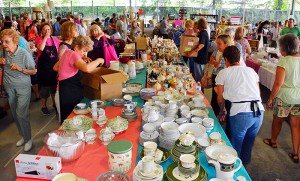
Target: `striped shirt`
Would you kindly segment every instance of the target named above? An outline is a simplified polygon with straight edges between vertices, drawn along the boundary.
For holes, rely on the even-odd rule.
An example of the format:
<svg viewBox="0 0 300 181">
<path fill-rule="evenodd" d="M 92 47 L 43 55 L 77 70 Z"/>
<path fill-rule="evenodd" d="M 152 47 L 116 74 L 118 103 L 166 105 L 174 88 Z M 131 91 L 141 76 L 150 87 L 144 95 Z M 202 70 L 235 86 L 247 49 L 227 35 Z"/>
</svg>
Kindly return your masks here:
<svg viewBox="0 0 300 181">
<path fill-rule="evenodd" d="M 5 52 L 7 60 L 5 65 L 4 63 L 4 86 L 6 87 L 19 88 L 31 86 L 31 81 L 30 76 L 19 71 L 10 69 L 10 65 L 11 63 L 15 63 L 24 69 L 35 69 L 35 64 L 30 54 L 24 49 L 18 46 L 17 51 L 12 55 L 11 55 L 7 52 Z M 0 51 L 0 57 L 3 57 L 3 51 Z"/>
</svg>

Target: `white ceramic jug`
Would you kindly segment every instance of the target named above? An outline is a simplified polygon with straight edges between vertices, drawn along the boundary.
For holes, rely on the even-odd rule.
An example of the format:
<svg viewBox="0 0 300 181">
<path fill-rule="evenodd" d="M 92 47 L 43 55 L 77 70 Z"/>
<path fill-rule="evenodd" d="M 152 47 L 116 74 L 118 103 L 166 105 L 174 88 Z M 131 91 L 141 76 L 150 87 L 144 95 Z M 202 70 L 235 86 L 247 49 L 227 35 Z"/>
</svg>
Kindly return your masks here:
<svg viewBox="0 0 300 181">
<path fill-rule="evenodd" d="M 214 165 L 216 170 L 216 178 L 222 179 L 225 180 L 229 180 L 233 179 L 234 173 L 238 171 L 241 168 L 242 164 L 241 160 L 237 157 L 231 154 L 225 154 L 221 153 L 217 158 L 217 161 L 213 160 L 209 160 L 208 162 Z M 240 160 L 239 165 L 235 170 L 234 167 L 236 160 Z"/>
</svg>

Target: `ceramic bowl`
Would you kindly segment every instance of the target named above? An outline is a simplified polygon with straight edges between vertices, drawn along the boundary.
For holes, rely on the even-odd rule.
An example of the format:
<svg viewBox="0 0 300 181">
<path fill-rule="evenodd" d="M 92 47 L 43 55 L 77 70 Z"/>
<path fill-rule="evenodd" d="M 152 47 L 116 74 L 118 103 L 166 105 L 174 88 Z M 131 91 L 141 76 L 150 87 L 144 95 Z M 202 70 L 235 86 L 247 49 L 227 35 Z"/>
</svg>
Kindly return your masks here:
<svg viewBox="0 0 300 181">
<path fill-rule="evenodd" d="M 63 163 L 64 162 L 70 162 L 75 160 L 79 158 L 83 153 L 85 147 L 85 143 L 82 139 L 78 139 L 78 137 L 75 132 L 68 132 L 62 131 L 58 131 L 54 133 L 56 134 L 62 139 L 69 139 L 76 140 L 75 142 L 71 144 L 71 143 L 67 145 L 63 145 L 59 146 L 51 144 L 51 143 L 49 135 L 48 133 L 44 139 L 44 143 L 46 146 L 46 152 L 48 156 L 61 157 Z"/>
<path fill-rule="evenodd" d="M 116 171 L 110 171 L 112 172 L 107 172 L 100 175 L 97 179 L 97 181 L 108 181 L 106 180 L 113 181 L 130 181 L 130 179 L 128 175 L 122 172 Z"/>
<path fill-rule="evenodd" d="M 105 107 L 107 103 L 106 101 L 102 100 L 92 100 L 90 103 L 90 105 L 94 103 L 96 104 L 98 109 L 101 108 L 105 108 Z"/>
<path fill-rule="evenodd" d="M 143 125 L 143 131 L 146 133 L 153 133 L 156 129 L 154 124 L 150 123 L 145 123 L 147 124 Z"/>
<path fill-rule="evenodd" d="M 72 181 L 77 181 L 77 176 L 75 174 L 71 173 L 61 173 L 57 175 L 51 180 L 54 181 L 67 181 L 65 180 Z"/>
<path fill-rule="evenodd" d="M 83 110 L 87 109 L 87 105 L 84 103 L 80 103 L 76 105 L 75 108 L 75 109 L 79 110 Z"/>
<path fill-rule="evenodd" d="M 184 133 L 190 133 L 197 139 L 204 137 L 205 137 L 206 131 L 205 127 L 199 124 L 193 123 L 186 123 L 181 125 L 178 127 L 178 131 L 179 130 L 181 134 Z"/>
<path fill-rule="evenodd" d="M 161 132 L 168 133 L 177 133 L 178 131 L 178 127 L 179 127 L 177 123 L 173 122 L 165 122 L 161 124 Z"/>
<path fill-rule="evenodd" d="M 214 145 L 209 146 L 205 149 L 205 153 L 207 161 L 211 160 L 215 160 L 216 161 L 218 157 L 221 153 L 224 154 L 231 154 L 235 156 L 237 156 L 237 153 L 235 149 L 229 146 L 225 145 L 214 144 Z"/>
</svg>

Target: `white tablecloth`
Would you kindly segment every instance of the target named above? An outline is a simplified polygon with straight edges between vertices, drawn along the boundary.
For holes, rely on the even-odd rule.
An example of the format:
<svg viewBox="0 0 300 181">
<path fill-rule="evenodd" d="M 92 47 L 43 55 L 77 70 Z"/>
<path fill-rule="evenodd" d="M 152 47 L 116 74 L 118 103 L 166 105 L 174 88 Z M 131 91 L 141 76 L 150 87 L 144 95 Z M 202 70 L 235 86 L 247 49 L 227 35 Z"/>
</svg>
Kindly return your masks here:
<svg viewBox="0 0 300 181">
<path fill-rule="evenodd" d="M 258 72 L 259 77 L 260 79 L 260 83 L 266 87 L 270 90 L 272 90 L 273 85 L 275 80 L 275 74 L 276 74 L 274 70 L 267 69 L 266 67 L 261 66 Z"/>
</svg>

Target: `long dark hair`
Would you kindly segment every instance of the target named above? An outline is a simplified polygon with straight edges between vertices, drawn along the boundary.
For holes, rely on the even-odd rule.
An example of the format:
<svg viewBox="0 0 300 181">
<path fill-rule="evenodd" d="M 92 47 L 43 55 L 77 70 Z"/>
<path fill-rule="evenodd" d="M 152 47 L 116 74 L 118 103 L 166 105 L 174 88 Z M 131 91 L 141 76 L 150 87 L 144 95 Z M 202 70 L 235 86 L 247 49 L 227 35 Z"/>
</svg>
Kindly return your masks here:
<svg viewBox="0 0 300 181">
<path fill-rule="evenodd" d="M 257 32 L 262 32 L 262 27 L 263 29 L 264 25 L 269 24 L 271 23 L 267 20 L 263 22 L 259 25 L 259 26 L 257 30 Z"/>
<path fill-rule="evenodd" d="M 25 37 L 27 41 L 28 39 L 28 33 L 32 26 L 38 22 L 38 20 L 33 20 L 31 24 L 30 25 L 26 27 L 25 33 Z"/>
</svg>

